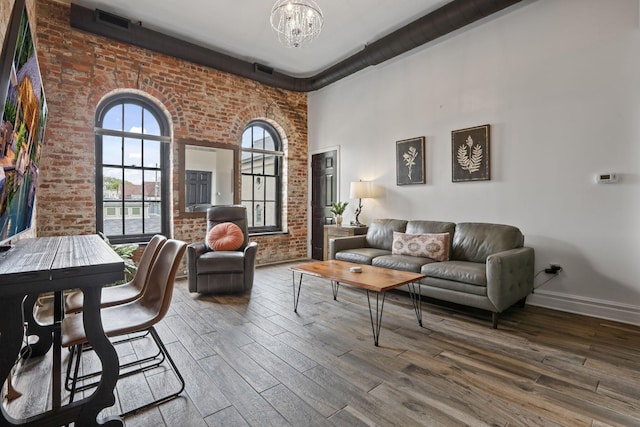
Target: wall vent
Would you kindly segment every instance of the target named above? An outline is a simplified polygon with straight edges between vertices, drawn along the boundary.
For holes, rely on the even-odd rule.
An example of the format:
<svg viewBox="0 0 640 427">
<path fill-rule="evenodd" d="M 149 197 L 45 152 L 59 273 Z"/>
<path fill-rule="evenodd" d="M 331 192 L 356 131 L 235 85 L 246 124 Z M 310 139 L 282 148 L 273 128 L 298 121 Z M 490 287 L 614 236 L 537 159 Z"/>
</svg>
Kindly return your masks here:
<svg viewBox="0 0 640 427">
<path fill-rule="evenodd" d="M 257 63 L 254 63 L 254 71 L 257 72 L 265 73 L 270 75 L 273 74 L 274 69 L 265 65 Z"/>
<path fill-rule="evenodd" d="M 114 26 L 120 28 L 125 29 L 129 29 L 130 22 L 128 19 L 97 9 L 95 11 L 96 21 Z"/>
</svg>

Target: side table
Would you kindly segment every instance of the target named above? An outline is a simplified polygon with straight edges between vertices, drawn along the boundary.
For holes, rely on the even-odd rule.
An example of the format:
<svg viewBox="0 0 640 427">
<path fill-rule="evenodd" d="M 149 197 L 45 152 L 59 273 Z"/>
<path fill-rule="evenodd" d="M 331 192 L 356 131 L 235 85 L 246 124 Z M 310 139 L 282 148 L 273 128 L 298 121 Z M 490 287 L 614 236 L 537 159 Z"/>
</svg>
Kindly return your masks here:
<svg viewBox="0 0 640 427">
<path fill-rule="evenodd" d="M 366 226 L 352 226 L 324 225 L 324 237 L 323 256 L 323 260 L 328 260 L 328 248 L 329 240 L 333 238 L 340 237 L 345 237 L 359 235 L 363 235 L 367 233 L 368 227 Z"/>
</svg>

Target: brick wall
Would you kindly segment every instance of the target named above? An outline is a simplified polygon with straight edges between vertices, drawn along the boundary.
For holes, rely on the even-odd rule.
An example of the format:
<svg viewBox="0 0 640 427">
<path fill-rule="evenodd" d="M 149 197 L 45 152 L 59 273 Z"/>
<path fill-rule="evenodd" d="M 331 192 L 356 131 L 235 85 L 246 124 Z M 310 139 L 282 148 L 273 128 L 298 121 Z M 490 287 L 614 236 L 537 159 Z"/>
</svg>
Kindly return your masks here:
<svg viewBox="0 0 640 427">
<path fill-rule="evenodd" d="M 191 242 L 202 240 L 206 229 L 205 218 L 187 218 L 179 212 L 179 150 L 175 140 L 188 139 L 238 145 L 246 124 L 253 119 L 267 119 L 282 132 L 285 141 L 286 167 L 284 181 L 287 196 L 284 202 L 286 234 L 251 238 L 259 243 L 258 263 L 264 263 L 303 258 L 307 256 L 307 98 L 305 94 L 275 89 L 250 80 L 71 28 L 69 24 L 69 5 L 49 0 L 35 0 L 37 15 L 37 48 L 49 110 L 49 116 L 43 149 L 37 207 L 37 231 L 39 236 L 94 233 L 95 223 L 94 115 L 97 104 L 106 96 L 124 90 L 135 91 L 151 98 L 165 110 L 172 125 L 171 173 L 172 189 L 172 237 Z"/>
</svg>

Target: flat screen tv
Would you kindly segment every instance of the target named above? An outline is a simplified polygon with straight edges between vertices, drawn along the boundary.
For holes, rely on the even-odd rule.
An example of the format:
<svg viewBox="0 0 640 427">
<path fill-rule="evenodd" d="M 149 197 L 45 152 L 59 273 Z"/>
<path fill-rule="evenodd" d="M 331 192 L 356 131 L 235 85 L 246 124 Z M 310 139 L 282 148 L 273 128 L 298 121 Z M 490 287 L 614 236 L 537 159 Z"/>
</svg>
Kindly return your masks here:
<svg viewBox="0 0 640 427">
<path fill-rule="evenodd" d="M 47 114 L 47 110 L 42 81 L 25 0 L 15 0 L 4 36 L 0 58 L 0 247 L 6 249 L 8 241 L 31 227 L 35 203 L 35 196 L 39 174 L 39 164 Z"/>
</svg>

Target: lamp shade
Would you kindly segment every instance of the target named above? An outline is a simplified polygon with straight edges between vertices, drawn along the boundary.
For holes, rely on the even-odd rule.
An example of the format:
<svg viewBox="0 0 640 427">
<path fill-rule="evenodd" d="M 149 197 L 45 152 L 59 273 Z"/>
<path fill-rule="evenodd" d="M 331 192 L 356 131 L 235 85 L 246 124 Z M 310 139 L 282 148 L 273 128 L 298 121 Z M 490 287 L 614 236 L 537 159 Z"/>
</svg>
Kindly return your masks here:
<svg viewBox="0 0 640 427">
<path fill-rule="evenodd" d="M 356 198 L 360 199 L 365 198 L 374 198 L 373 186 L 371 182 L 365 181 L 359 181 L 357 182 L 351 182 L 350 187 L 350 198 Z"/>
</svg>

